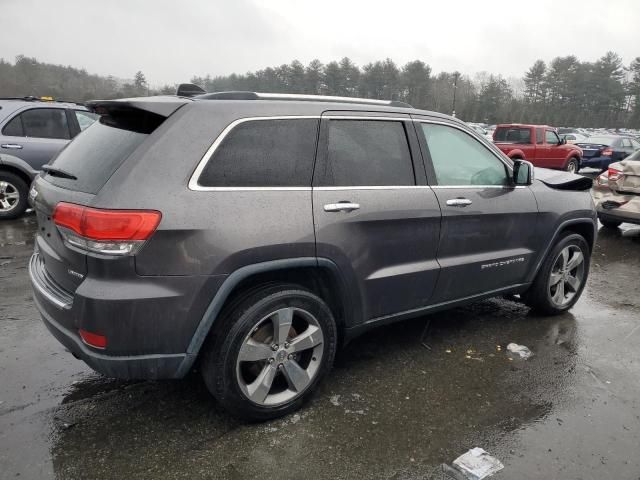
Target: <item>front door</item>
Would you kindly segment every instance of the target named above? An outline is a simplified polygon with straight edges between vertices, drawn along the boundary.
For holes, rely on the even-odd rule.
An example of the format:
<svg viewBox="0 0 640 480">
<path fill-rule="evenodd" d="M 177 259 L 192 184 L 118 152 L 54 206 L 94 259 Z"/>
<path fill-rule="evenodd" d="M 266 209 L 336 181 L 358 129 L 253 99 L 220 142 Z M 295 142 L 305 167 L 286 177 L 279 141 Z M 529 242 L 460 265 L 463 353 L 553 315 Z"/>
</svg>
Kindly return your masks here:
<svg viewBox="0 0 640 480">
<path fill-rule="evenodd" d="M 420 121 L 418 131 L 422 135 L 421 139 L 434 190 L 442 210 L 442 228 L 437 258 L 442 269 L 431 304 L 460 299 L 522 283 L 536 256 L 535 236 L 538 211 L 534 196 L 528 187 L 512 186 L 510 167 L 499 156 L 459 126 L 446 123 L 433 123 Z"/>
<path fill-rule="evenodd" d="M 439 269 L 435 256 L 439 239 L 441 213 L 435 194 L 427 185 L 414 127 L 408 115 L 393 114 L 388 117 L 368 117 L 359 112 L 355 117 L 343 112 L 323 116 L 313 183 L 313 205 L 318 257 L 326 257 L 336 262 L 348 281 L 358 285 L 361 299 L 352 299 L 362 305 L 364 321 L 421 307 L 428 303 L 435 287 Z"/>
</svg>

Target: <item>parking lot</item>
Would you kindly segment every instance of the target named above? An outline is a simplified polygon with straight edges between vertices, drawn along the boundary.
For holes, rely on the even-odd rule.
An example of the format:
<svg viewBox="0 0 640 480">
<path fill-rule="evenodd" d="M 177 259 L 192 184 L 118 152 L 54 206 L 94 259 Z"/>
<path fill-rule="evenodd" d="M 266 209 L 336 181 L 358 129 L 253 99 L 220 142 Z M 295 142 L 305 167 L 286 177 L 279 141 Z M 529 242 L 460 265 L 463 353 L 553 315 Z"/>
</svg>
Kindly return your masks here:
<svg viewBox="0 0 640 480">
<path fill-rule="evenodd" d="M 496 299 L 375 330 L 353 341 L 339 354 L 334 370 L 305 409 L 279 420 L 257 425 L 235 421 L 215 405 L 196 374 L 183 381 L 149 382 L 122 382 L 101 377 L 67 353 L 45 329 L 32 302 L 26 267 L 33 245 L 36 220 L 33 214 L 0 225 L 0 478 L 392 478 L 440 478 L 435 471 L 472 447 L 482 447 L 506 465 L 494 478 L 598 478 L 637 479 L 640 466 L 637 453 L 640 442 L 640 326 L 637 276 L 640 269 L 640 228 L 622 228 L 617 231 L 600 230 L 586 292 L 571 313 L 549 319 L 530 315 L 527 308 L 510 299 Z M 529 360 L 510 359 L 504 348 L 512 341 L 529 347 L 535 353 Z M 420 339 L 428 319 L 432 321 L 422 346 Z"/>
</svg>

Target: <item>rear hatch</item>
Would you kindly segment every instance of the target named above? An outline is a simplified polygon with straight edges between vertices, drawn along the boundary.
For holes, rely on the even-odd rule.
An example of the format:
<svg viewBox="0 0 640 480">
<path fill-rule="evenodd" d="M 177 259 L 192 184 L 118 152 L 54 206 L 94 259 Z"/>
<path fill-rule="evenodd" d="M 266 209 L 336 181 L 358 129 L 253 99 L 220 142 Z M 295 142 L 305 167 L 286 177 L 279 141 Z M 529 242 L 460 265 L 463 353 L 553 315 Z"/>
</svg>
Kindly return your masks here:
<svg viewBox="0 0 640 480">
<path fill-rule="evenodd" d="M 168 116 L 188 101 L 173 98 L 172 108 L 163 100 L 159 107 L 146 99 L 121 101 L 90 102 L 89 107 L 101 115 L 100 119 L 84 131 L 66 146 L 35 181 L 30 195 L 36 212 L 38 227 L 34 270 L 54 289 L 73 293 L 87 274 L 87 253 L 66 243 L 60 230 L 54 222 L 54 210 L 62 202 L 90 207 L 95 196 L 115 172 Z"/>
<path fill-rule="evenodd" d="M 631 194 L 640 195 L 640 150 L 625 160 L 610 165 L 608 173 L 608 186 L 614 191 L 623 194 Z"/>
</svg>

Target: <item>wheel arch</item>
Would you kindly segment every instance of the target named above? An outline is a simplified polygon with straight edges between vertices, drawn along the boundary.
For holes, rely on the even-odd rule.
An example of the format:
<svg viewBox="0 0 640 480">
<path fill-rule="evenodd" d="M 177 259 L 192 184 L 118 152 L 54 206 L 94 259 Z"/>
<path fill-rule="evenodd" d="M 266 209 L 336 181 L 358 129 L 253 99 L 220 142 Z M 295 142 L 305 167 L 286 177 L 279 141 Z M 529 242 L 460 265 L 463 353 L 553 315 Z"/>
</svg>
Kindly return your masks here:
<svg viewBox="0 0 640 480">
<path fill-rule="evenodd" d="M 5 172 L 14 174 L 23 180 L 26 184 L 28 189 L 33 179 L 33 178 L 23 170 L 13 165 L 2 162 L 0 165 L 0 172 Z"/>
<path fill-rule="evenodd" d="M 329 259 L 312 257 L 297 258 L 269 261 L 245 266 L 232 273 L 217 291 L 206 310 L 197 328 L 187 349 L 187 356 L 180 368 L 178 376 L 182 376 L 187 373 L 197 358 L 206 339 L 216 326 L 216 322 L 225 307 L 260 285 L 276 282 L 296 284 L 308 289 L 324 300 L 332 311 L 336 322 L 340 344 L 344 339 L 345 330 L 362 315 L 358 292 L 351 292 L 343 278 L 337 265 Z"/>
<path fill-rule="evenodd" d="M 584 237 L 588 244 L 592 253 L 596 238 L 597 223 L 590 219 L 586 218 L 579 218 L 564 221 L 557 227 L 551 240 L 547 245 L 543 253 L 538 259 L 535 267 L 532 271 L 528 279 L 528 283 L 534 279 L 542 265 L 547 255 L 560 236 L 567 232 L 576 233 Z"/>
</svg>

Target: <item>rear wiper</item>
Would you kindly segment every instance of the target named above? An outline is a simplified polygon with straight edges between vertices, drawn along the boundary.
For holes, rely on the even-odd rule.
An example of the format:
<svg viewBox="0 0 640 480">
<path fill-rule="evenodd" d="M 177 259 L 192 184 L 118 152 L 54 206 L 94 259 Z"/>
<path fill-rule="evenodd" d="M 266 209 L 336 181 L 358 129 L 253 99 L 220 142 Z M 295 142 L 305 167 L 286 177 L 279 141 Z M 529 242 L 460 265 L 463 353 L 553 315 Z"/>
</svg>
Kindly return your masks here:
<svg viewBox="0 0 640 480">
<path fill-rule="evenodd" d="M 61 169 L 48 165 L 43 165 L 42 170 L 49 174 L 53 176 L 56 176 L 73 180 L 77 180 L 77 177 L 74 175 Z"/>
</svg>

